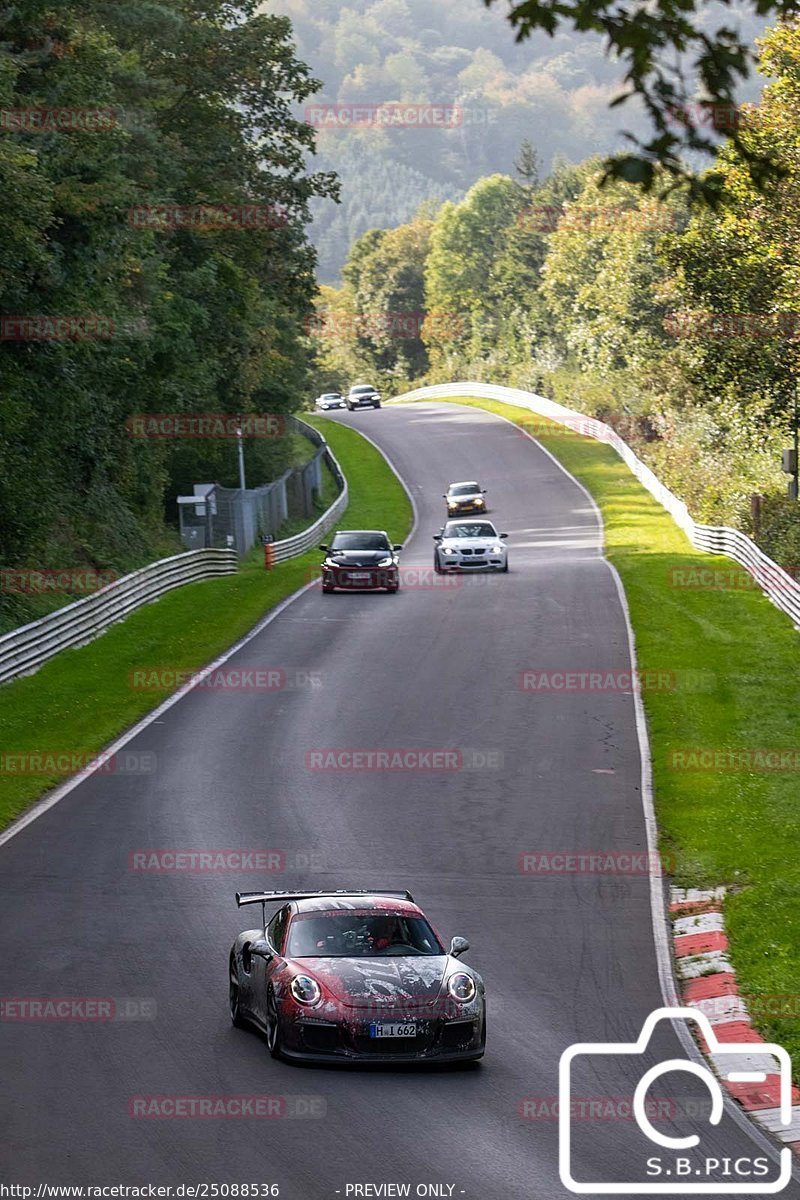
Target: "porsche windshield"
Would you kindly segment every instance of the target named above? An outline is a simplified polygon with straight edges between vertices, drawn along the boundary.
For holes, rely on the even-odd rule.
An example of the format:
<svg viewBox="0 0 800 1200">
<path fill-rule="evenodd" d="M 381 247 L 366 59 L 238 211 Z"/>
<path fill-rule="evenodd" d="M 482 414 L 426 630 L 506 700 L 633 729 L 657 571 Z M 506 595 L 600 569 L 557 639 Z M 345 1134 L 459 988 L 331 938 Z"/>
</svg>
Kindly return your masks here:
<svg viewBox="0 0 800 1200">
<path fill-rule="evenodd" d="M 480 491 L 477 484 L 468 483 L 454 486 L 450 488 L 449 495 L 455 497 L 461 497 L 474 495 Z"/>
<path fill-rule="evenodd" d="M 343 912 L 297 914 L 291 922 L 285 956 L 289 958 L 328 957 L 422 956 L 442 955 L 444 950 L 432 929 L 424 918 L 385 913 Z"/>
<path fill-rule="evenodd" d="M 377 533 L 364 533 L 354 532 L 352 533 L 340 533 L 335 536 L 331 548 L 334 551 L 390 551 L 390 543 L 384 535 Z"/>
</svg>

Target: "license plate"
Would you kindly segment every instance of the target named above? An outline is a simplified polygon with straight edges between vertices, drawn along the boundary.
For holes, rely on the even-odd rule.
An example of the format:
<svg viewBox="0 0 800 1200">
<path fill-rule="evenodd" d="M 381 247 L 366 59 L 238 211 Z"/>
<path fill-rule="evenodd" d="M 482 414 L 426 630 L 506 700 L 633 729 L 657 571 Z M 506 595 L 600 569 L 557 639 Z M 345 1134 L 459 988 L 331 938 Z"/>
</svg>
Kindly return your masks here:
<svg viewBox="0 0 800 1200">
<path fill-rule="evenodd" d="M 415 1024 L 403 1023 L 372 1023 L 370 1026 L 370 1038 L 380 1038 L 415 1037 L 417 1032 L 417 1028 Z"/>
<path fill-rule="evenodd" d="M 370 576 L 369 572 L 350 572 L 348 577 L 352 580 L 368 580 Z"/>
</svg>

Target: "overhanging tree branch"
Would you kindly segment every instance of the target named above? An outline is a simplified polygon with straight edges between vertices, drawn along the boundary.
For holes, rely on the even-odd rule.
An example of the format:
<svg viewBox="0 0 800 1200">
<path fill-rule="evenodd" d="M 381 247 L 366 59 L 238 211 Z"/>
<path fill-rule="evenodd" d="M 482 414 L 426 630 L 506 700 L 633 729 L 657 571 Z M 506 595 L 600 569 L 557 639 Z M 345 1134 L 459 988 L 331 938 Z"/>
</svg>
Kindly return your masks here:
<svg viewBox="0 0 800 1200">
<path fill-rule="evenodd" d="M 740 136 L 748 115 L 736 103 L 736 87 L 749 76 L 756 61 L 755 49 L 741 40 L 735 28 L 722 24 L 709 35 L 696 22 L 703 0 L 654 0 L 624 5 L 614 0 L 525 0 L 512 6 L 508 18 L 520 42 L 539 29 L 553 35 L 565 26 L 581 33 L 592 32 L 605 36 L 608 51 L 625 65 L 624 90 L 611 106 L 621 105 L 636 96 L 641 99 L 651 123 L 653 137 L 644 141 L 627 132 L 632 149 L 606 160 L 606 178 L 639 183 L 647 191 L 668 179 L 670 187 L 686 186 L 693 197 L 719 204 L 722 178 L 714 171 L 701 174 L 687 165 L 687 155 L 712 155 L 718 145 L 712 133 L 725 133 L 735 145 L 759 191 L 784 174 L 772 155 Z M 800 14 L 800 0 L 749 0 L 754 14 L 790 22 Z M 483 0 L 488 8 L 497 0 Z M 683 64 L 691 70 L 688 81 Z"/>
</svg>

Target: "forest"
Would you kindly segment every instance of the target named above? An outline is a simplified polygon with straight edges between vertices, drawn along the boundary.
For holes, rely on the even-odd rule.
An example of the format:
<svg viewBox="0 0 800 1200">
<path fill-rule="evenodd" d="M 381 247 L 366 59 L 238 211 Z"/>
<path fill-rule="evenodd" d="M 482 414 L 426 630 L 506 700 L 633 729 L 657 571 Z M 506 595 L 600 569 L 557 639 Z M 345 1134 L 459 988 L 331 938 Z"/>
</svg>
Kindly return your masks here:
<svg viewBox="0 0 800 1200">
<path fill-rule="evenodd" d="M 290 16 L 299 56 L 324 83 L 313 102 L 334 105 L 404 102 L 458 105 L 459 118 L 451 127 L 434 130 L 336 126 L 319 130 L 317 168 L 336 171 L 341 180 L 341 204 L 313 200 L 310 236 L 319 253 L 318 279 L 337 285 L 351 244 L 371 227 L 393 227 L 411 219 L 422 203 L 460 200 L 478 178 L 496 173 L 511 173 L 518 148 L 525 138 L 534 143 L 548 174 L 559 161 L 579 163 L 591 155 L 618 152 L 627 145 L 624 132 L 643 134 L 648 125 L 641 104 L 632 100 L 621 109 L 608 106 L 620 90 L 622 68 L 598 35 L 577 33 L 565 24 L 552 37 L 540 29 L 518 44 L 507 21 L 504 2 L 488 8 L 479 0 L 282 0 L 269 0 L 266 9 Z M 731 5 L 701 4 L 692 19 L 697 27 L 711 32 L 721 15 L 750 45 L 765 25 L 749 6 L 735 2 Z M 742 99 L 756 99 L 761 85 L 754 75 L 738 89 Z"/>
<path fill-rule="evenodd" d="M 702 521 L 735 526 L 755 535 L 767 552 L 796 574 L 800 558 L 800 531 L 781 465 L 781 449 L 791 445 L 798 370 L 800 257 L 800 28 L 784 22 L 759 39 L 760 68 L 765 86 L 757 103 L 740 105 L 734 116 L 746 150 L 770 147 L 783 175 L 758 191 L 737 148 L 725 138 L 708 169 L 722 174 L 722 202 L 717 209 L 689 203 L 678 188 L 660 196 L 621 182 L 603 186 L 600 158 L 550 168 L 530 139 L 519 147 L 511 173 L 490 173 L 471 186 L 462 200 L 423 204 L 411 220 L 390 229 L 371 229 L 354 242 L 339 287 L 322 286 L 314 329 L 322 385 L 333 387 L 355 378 L 375 379 L 391 394 L 425 383 L 467 379 L 504 383 L 536 391 L 611 423 Z M 763 496 L 756 529 L 751 496 Z"/>
<path fill-rule="evenodd" d="M 308 170 L 315 132 L 293 114 L 320 86 L 294 52 L 288 19 L 259 12 L 256 1 L 195 0 L 31 2 L 4 8 L 0 18 L 0 189 L 5 203 L 0 253 L 0 514 L 0 562 L 4 568 L 91 565 L 120 572 L 181 546 L 164 523 L 165 505 L 200 479 L 236 485 L 236 446 L 230 439 L 178 440 L 132 436 L 135 414 L 282 414 L 302 406 L 311 383 L 305 326 L 315 293 L 315 257 L 306 235 L 311 199 L 336 193 L 333 176 Z M 265 438 L 247 440 L 248 478 L 257 484 L 276 477 L 292 450 L 291 439 Z M 2 597 L 6 611 L 19 601 L 11 595 Z"/>
</svg>

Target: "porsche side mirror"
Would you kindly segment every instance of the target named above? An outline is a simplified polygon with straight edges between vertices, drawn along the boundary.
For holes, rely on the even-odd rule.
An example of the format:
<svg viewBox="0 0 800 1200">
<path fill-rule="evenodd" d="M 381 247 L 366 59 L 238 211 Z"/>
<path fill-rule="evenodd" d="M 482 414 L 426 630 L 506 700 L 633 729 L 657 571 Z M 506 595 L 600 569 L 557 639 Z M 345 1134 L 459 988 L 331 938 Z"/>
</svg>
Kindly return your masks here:
<svg viewBox="0 0 800 1200">
<path fill-rule="evenodd" d="M 321 544 L 318 548 L 322 551 L 327 552 L 329 547 L 325 544 Z"/>
<path fill-rule="evenodd" d="M 393 551 L 396 552 L 400 552 L 404 549 L 403 548 L 402 544 L 398 544 L 393 546 Z"/>
<path fill-rule="evenodd" d="M 249 948 L 251 956 L 255 956 L 267 959 L 274 957 L 275 951 L 268 941 L 262 939 L 251 943 Z"/>
<path fill-rule="evenodd" d="M 458 936 L 454 936 L 451 941 L 449 953 L 452 957 L 458 957 L 464 953 L 469 949 L 469 943 L 466 938 Z"/>
</svg>

